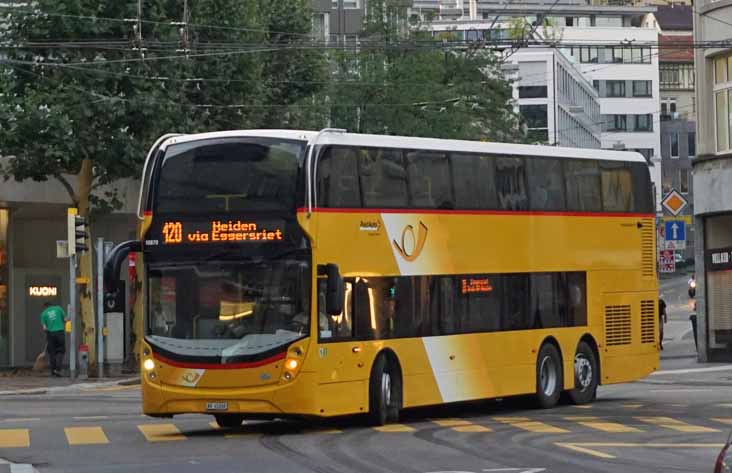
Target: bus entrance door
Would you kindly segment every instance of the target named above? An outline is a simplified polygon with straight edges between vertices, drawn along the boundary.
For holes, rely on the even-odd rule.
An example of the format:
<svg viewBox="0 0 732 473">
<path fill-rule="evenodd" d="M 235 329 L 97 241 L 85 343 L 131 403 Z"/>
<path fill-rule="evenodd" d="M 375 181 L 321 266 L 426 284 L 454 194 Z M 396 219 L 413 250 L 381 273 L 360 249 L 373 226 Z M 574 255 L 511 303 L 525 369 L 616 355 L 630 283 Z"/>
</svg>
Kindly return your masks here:
<svg viewBox="0 0 732 473">
<path fill-rule="evenodd" d="M 359 341 L 342 341 L 344 342 L 321 343 L 318 348 L 319 367 L 317 370 L 320 395 L 318 399 L 323 399 L 328 410 L 320 412 L 326 415 L 338 415 L 362 412 L 367 410 L 367 398 L 368 368 L 365 364 L 364 357 L 364 343 Z"/>
</svg>

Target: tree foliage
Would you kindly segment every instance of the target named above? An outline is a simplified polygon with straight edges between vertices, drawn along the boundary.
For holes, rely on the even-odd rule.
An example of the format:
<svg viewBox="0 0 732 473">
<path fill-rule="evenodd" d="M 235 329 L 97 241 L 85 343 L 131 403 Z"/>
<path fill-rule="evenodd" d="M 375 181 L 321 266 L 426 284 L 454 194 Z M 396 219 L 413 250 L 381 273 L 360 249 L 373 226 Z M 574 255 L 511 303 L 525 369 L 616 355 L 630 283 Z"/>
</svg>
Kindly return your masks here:
<svg viewBox="0 0 732 473">
<path fill-rule="evenodd" d="M 504 79 L 501 73 L 499 59 L 495 52 L 480 45 L 472 48 L 436 47 L 432 37 L 413 19 L 407 19 L 407 8 L 397 0 L 369 1 L 362 37 L 358 48 L 336 53 L 330 86 L 323 93 L 322 103 L 327 104 L 329 122 L 331 126 L 364 133 L 377 133 L 492 141 L 521 141 L 519 118 L 514 109 L 511 84 Z"/>
<path fill-rule="evenodd" d="M 322 69 L 321 52 L 296 47 L 310 32 L 310 14 L 307 0 L 190 0 L 186 1 L 149 0 L 143 1 L 142 21 L 137 23 L 137 2 L 101 0 L 39 0 L 26 7 L 13 8 L 0 7 L 0 22 L 8 26 L 0 29 L 0 43 L 10 46 L 0 85 L 0 155 L 6 156 L 2 167 L 6 178 L 42 180 L 56 178 L 69 190 L 71 202 L 83 209 L 88 208 L 83 189 L 75 192 L 66 176 L 81 173 L 83 161 L 90 160 L 93 173 L 89 201 L 96 208 L 106 209 L 121 204 L 112 196 L 100 194 L 98 189 L 117 179 L 138 176 L 147 146 L 161 134 L 277 126 L 285 108 L 316 93 Z M 284 35 L 272 31 L 293 32 Z"/>
</svg>

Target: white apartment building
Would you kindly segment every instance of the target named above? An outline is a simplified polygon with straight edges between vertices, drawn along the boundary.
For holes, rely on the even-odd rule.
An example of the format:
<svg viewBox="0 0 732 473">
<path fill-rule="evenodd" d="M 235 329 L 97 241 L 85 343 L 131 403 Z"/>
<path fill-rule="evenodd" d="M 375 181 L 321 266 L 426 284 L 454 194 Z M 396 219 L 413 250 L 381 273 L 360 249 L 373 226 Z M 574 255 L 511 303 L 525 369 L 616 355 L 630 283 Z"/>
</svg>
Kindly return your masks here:
<svg viewBox="0 0 732 473">
<path fill-rule="evenodd" d="M 601 111 L 598 93 L 577 68 L 561 53 L 555 49 L 522 49 L 510 57 L 504 69 L 514 80 L 513 97 L 517 104 L 518 110 L 526 121 L 529 135 L 533 141 L 561 146 L 591 148 L 601 148 Z"/>
<path fill-rule="evenodd" d="M 428 27 L 435 36 L 467 41 L 490 41 L 499 48 L 507 46 L 500 41 L 510 39 L 512 23 L 517 17 L 524 18 L 529 25 L 537 22 L 550 25 L 537 27 L 534 32 L 535 39 L 546 39 L 555 42 L 564 57 L 596 90 L 601 116 L 593 124 L 599 127 L 600 144 L 603 149 L 631 150 L 639 152 L 647 158 L 655 189 L 656 201 L 659 212 L 661 199 L 659 62 L 657 49 L 650 47 L 658 41 L 657 29 L 643 22 L 644 17 L 657 9 L 653 6 L 595 5 L 564 0 L 560 3 L 518 0 L 508 4 L 479 0 L 471 10 L 469 1 L 455 2 L 456 9 L 447 9 L 445 3 L 434 0 L 415 1 L 413 9 L 424 19 L 430 17 L 430 6 L 439 4 Z M 549 133 L 546 142 L 572 146 L 572 140 Z M 557 110 L 549 111 L 547 128 L 553 127 L 552 120 L 568 119 Z M 517 95 L 519 107 L 539 103 L 527 102 Z M 554 68 L 552 82 L 556 83 L 559 70 Z M 521 88 L 524 77 L 516 83 L 516 88 Z M 532 53 L 536 46 L 523 49 Z M 514 64 L 516 53 L 508 60 Z M 584 128 L 589 131 L 588 124 L 580 124 Z M 564 129 L 560 124 L 556 130 Z"/>
<path fill-rule="evenodd" d="M 661 192 L 661 177 L 659 64 L 657 50 L 647 46 L 656 42 L 659 36 L 654 28 L 630 27 L 618 25 L 598 27 L 566 27 L 563 32 L 562 42 L 580 44 L 594 44 L 626 42 L 632 46 L 624 47 L 583 46 L 564 49 L 578 66 L 586 78 L 591 81 L 598 91 L 602 117 L 602 148 L 634 150 L 643 154 L 648 160 L 655 189 L 657 208 L 660 212 Z"/>
</svg>

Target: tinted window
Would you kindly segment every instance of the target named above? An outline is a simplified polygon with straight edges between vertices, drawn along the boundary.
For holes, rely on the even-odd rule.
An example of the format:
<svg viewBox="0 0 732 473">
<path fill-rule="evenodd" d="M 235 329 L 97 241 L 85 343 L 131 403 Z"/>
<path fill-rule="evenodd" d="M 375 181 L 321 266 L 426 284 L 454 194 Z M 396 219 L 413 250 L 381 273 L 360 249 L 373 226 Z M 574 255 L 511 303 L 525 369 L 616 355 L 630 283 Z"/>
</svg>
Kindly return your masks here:
<svg viewBox="0 0 732 473">
<path fill-rule="evenodd" d="M 528 197 L 526 189 L 526 172 L 524 160 L 521 158 L 513 158 L 501 157 L 496 159 L 496 186 L 499 208 L 506 210 L 528 210 Z"/>
<path fill-rule="evenodd" d="M 537 158 L 528 160 L 528 175 L 530 194 L 530 208 L 533 210 L 552 210 L 557 211 L 565 209 L 566 205 L 565 199 L 564 180 L 561 161 L 556 159 L 549 159 Z"/>
<path fill-rule="evenodd" d="M 406 171 L 403 162 L 401 152 L 387 149 L 360 149 L 358 153 L 358 166 L 364 206 L 372 208 L 406 208 L 409 204 L 408 200 Z"/>
<path fill-rule="evenodd" d="M 644 213 L 654 213 L 654 198 L 650 176 L 647 164 L 646 163 L 630 163 L 628 166 L 632 175 L 633 185 L 633 191 L 634 211 Z"/>
<path fill-rule="evenodd" d="M 419 276 L 354 278 L 346 281 L 346 302 L 343 314 L 326 319 L 321 308 L 319 327 L 321 340 L 349 338 L 353 332 L 358 339 L 381 339 L 529 329 L 586 325 L 585 273 L 477 274 L 453 276 Z M 320 308 L 325 303 L 321 299 Z"/>
<path fill-rule="evenodd" d="M 298 168 L 304 146 L 301 142 L 259 138 L 230 139 L 199 141 L 170 146 L 165 154 L 156 191 L 156 211 L 162 213 L 201 213 L 261 210 L 280 210 L 291 211 L 295 208 Z"/>
<path fill-rule="evenodd" d="M 633 190 L 631 173 L 629 168 L 622 163 L 601 162 L 601 180 L 603 200 L 603 207 L 605 211 L 614 212 L 629 212 L 633 211 Z"/>
<path fill-rule="evenodd" d="M 597 212 L 602 211 L 601 179 L 598 162 L 589 160 L 569 160 L 564 162 L 565 174 L 567 205 L 568 210 L 577 211 Z"/>
<path fill-rule="evenodd" d="M 319 159 L 317 178 L 318 205 L 323 207 L 346 208 L 354 208 L 361 207 L 360 193 L 358 175 L 358 163 L 356 150 L 347 148 L 329 147 Z"/>
<path fill-rule="evenodd" d="M 494 158 L 489 156 L 452 154 L 451 161 L 456 208 L 463 209 L 498 209 L 495 182 L 495 171 Z"/>
<path fill-rule="evenodd" d="M 406 153 L 406 166 L 411 207 L 420 208 L 429 208 L 451 209 L 455 207 L 454 200 L 452 196 L 449 160 L 446 154 L 420 151 Z"/>
</svg>

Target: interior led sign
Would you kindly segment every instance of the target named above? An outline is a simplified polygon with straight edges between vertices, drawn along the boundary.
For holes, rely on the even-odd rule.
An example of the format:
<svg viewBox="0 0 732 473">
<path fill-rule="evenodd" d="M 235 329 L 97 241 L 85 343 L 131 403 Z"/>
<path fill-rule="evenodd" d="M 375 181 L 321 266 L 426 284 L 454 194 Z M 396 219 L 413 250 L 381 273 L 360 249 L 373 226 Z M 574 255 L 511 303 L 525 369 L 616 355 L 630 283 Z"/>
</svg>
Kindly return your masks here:
<svg viewBox="0 0 732 473">
<path fill-rule="evenodd" d="M 175 220 L 162 222 L 162 240 L 164 245 L 230 242 L 275 242 L 284 240 L 284 232 L 282 226 L 278 224 L 267 225 L 250 221 L 232 220 L 214 220 L 206 222 L 184 222 Z"/>
<path fill-rule="evenodd" d="M 479 293 L 489 293 L 493 291 L 493 288 L 491 284 L 489 279 L 485 278 L 477 279 L 466 279 L 461 280 L 461 290 L 462 294 Z"/>
<path fill-rule="evenodd" d="M 58 288 L 54 286 L 31 286 L 27 289 L 29 289 L 29 297 L 53 297 L 57 296 L 58 292 Z"/>
</svg>

